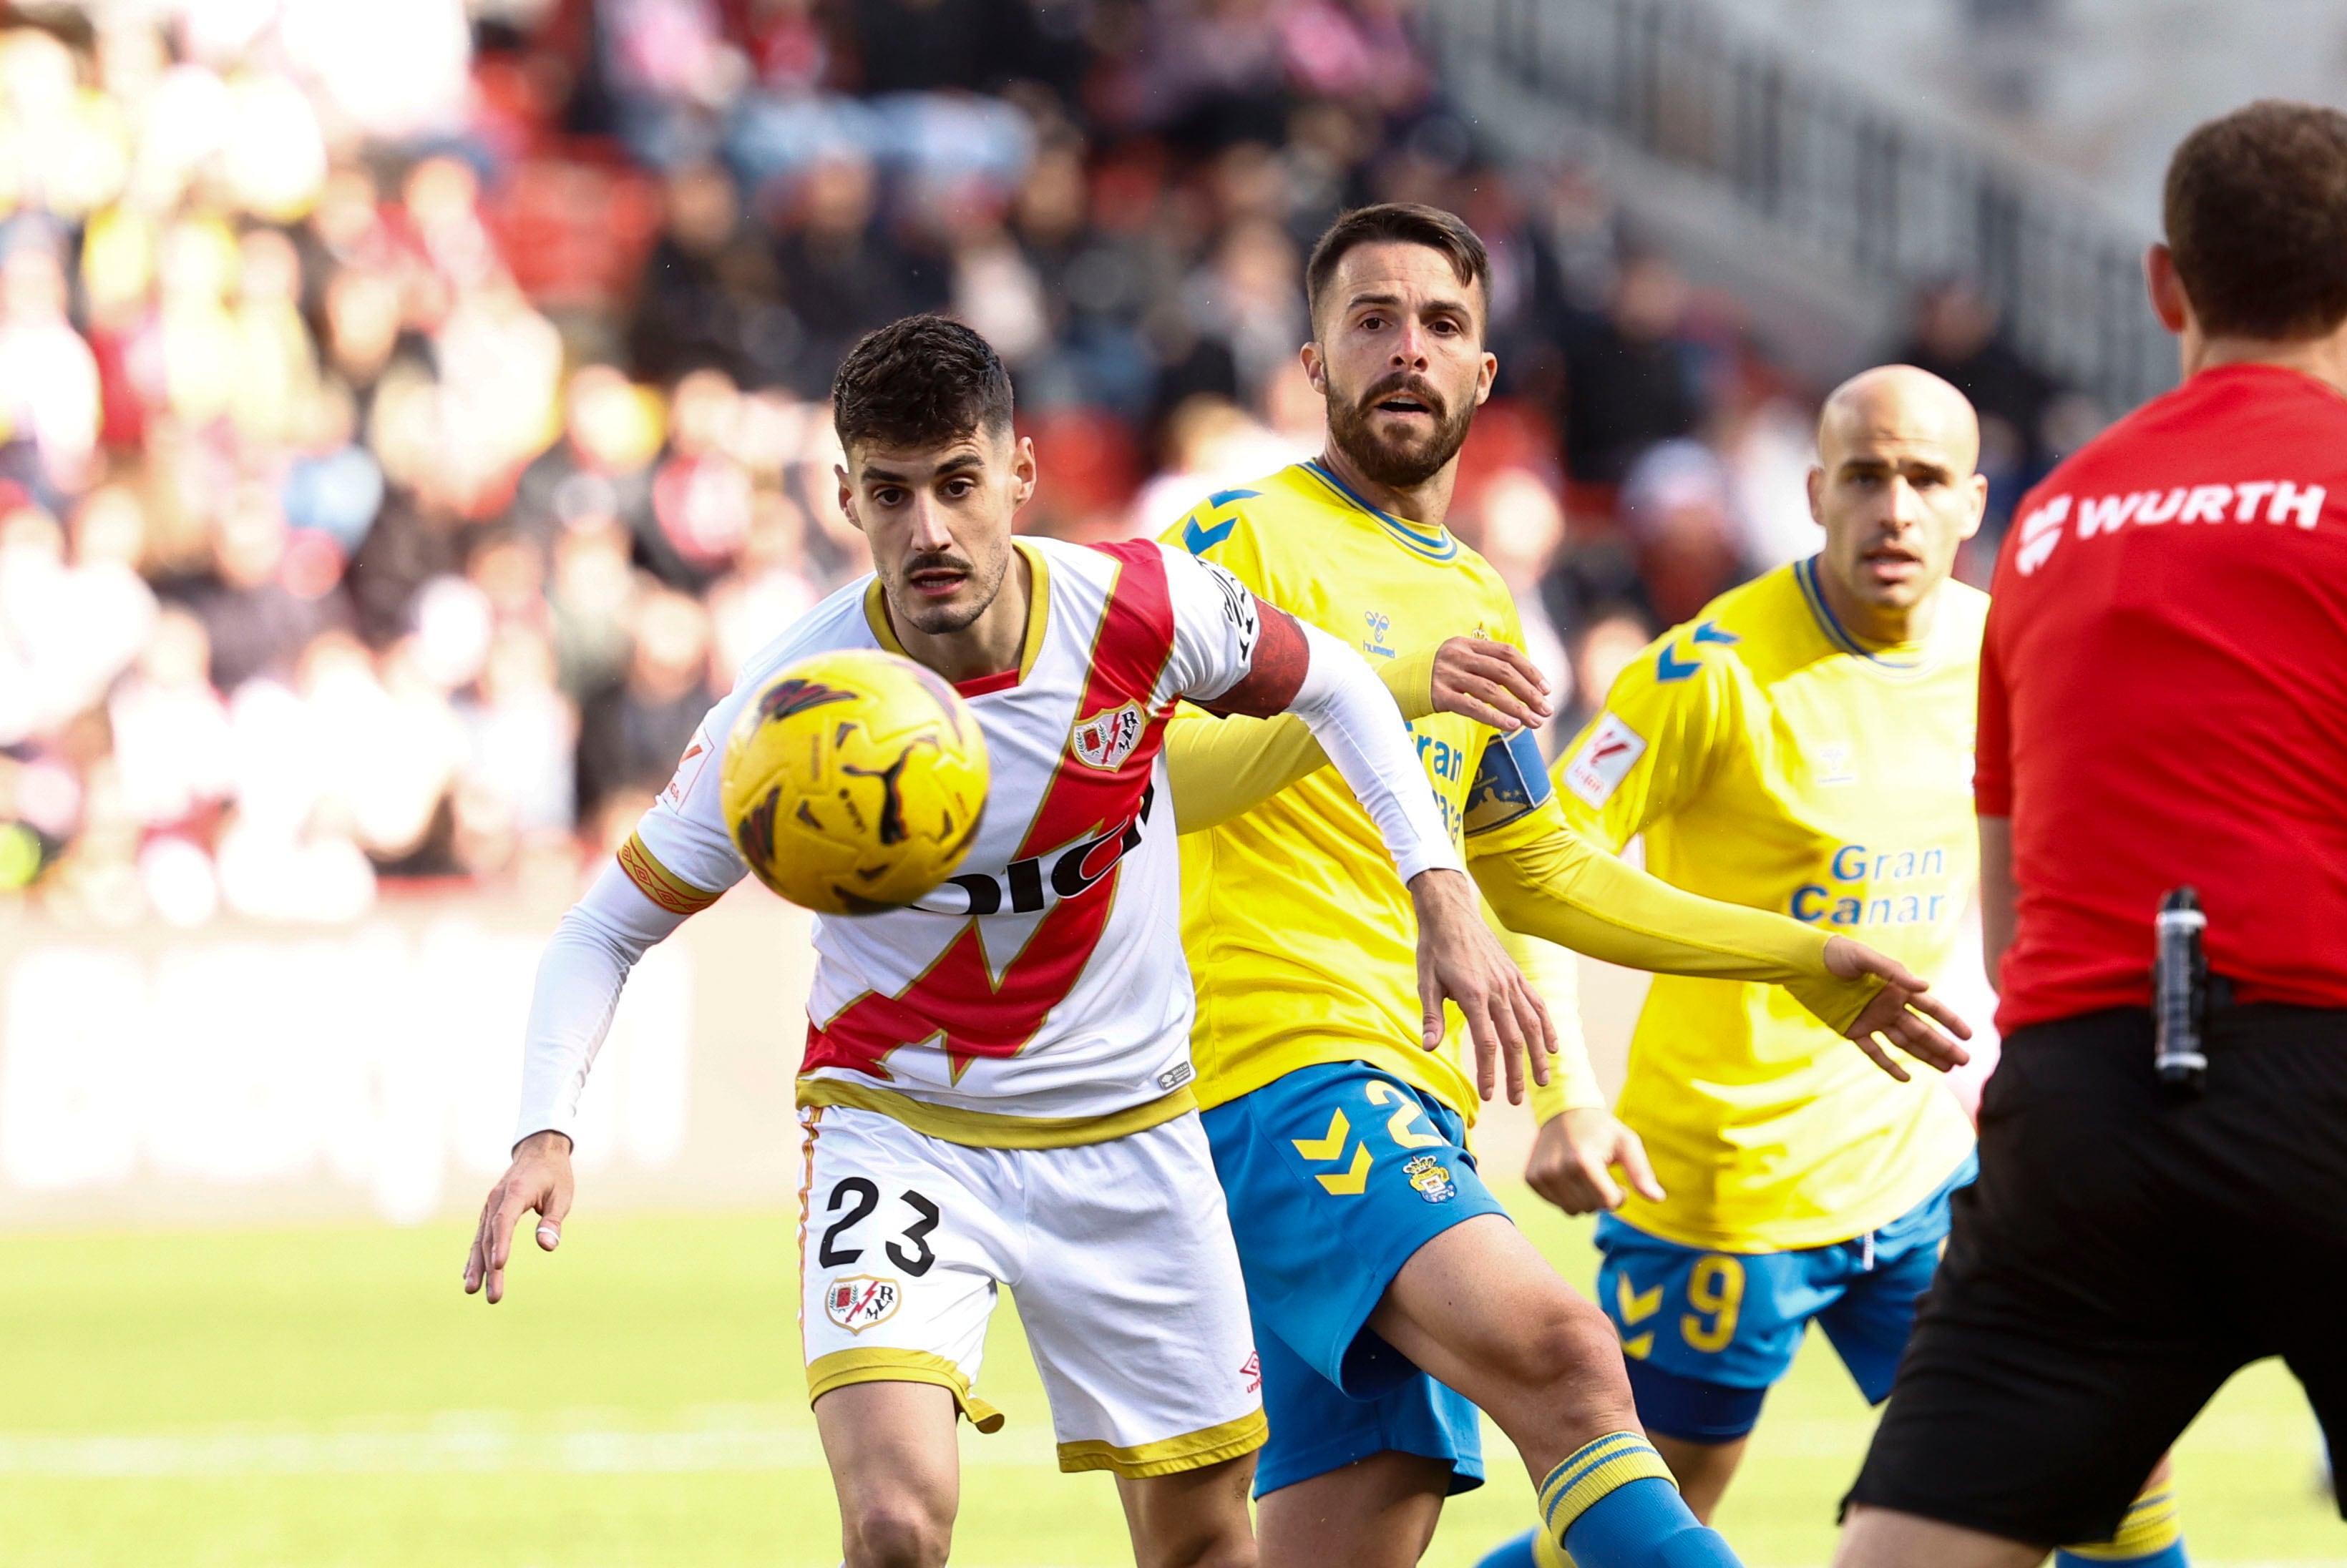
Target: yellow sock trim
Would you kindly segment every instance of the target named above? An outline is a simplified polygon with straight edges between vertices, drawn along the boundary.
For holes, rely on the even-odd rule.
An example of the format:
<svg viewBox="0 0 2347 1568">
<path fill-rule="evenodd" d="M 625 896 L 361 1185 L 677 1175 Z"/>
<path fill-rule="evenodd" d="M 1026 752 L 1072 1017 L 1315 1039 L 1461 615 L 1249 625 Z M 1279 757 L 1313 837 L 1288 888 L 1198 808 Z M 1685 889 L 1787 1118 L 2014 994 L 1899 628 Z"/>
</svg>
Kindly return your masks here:
<svg viewBox="0 0 2347 1568">
<path fill-rule="evenodd" d="M 2064 1547 L 2072 1556 L 2098 1561 L 2122 1561 L 2148 1556 L 2169 1548 L 2182 1538 L 2179 1513 L 2172 1489 L 2164 1486 L 2137 1497 L 2116 1534 L 2107 1542 Z"/>
<path fill-rule="evenodd" d="M 1583 1446 L 1552 1471 L 1541 1486 L 1539 1495 L 1544 1534 L 1561 1544 L 1571 1527 L 1587 1509 L 1621 1486 L 1646 1478 L 1673 1479 L 1660 1456 L 1640 1433 L 1614 1432 Z"/>
<path fill-rule="evenodd" d="M 1574 1568 L 1573 1561 L 1559 1543 L 1543 1532 L 1534 1532 L 1533 1556 L 1538 1568 Z"/>
</svg>

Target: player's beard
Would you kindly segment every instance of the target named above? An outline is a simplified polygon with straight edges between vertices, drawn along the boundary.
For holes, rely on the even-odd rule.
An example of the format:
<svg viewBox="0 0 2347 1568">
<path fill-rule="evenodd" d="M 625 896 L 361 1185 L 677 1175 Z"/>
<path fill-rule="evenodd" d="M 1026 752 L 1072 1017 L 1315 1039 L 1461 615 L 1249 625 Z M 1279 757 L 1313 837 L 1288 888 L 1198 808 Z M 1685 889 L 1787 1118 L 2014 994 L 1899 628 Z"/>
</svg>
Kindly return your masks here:
<svg viewBox="0 0 2347 1568">
<path fill-rule="evenodd" d="M 1452 460 L 1464 443 L 1476 407 L 1471 397 L 1462 400 L 1456 411 L 1422 378 L 1404 374 L 1386 377 L 1355 399 L 1328 398 L 1327 415 L 1330 442 L 1363 476 L 1374 483 L 1396 490 L 1409 490 L 1425 483 Z M 1405 391 L 1427 406 L 1434 420 L 1427 435 L 1399 443 L 1389 442 L 1377 434 L 1371 422 L 1374 406 L 1379 400 Z"/>
</svg>

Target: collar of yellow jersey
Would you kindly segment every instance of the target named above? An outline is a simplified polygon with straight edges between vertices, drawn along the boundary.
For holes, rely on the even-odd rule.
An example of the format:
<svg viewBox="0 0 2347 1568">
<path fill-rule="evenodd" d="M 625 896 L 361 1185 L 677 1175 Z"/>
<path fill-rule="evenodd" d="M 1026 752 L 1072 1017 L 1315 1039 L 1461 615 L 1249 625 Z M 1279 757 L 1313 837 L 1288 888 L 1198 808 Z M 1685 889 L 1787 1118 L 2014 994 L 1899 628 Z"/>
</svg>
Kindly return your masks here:
<svg viewBox="0 0 2347 1568">
<path fill-rule="evenodd" d="M 1836 649 L 1854 656 L 1884 671 L 1902 675 L 1921 674 L 1937 666 L 1929 640 L 1881 648 L 1868 646 L 1850 632 L 1831 609 L 1818 577 L 1817 555 L 1794 563 L 1793 573 L 1806 604 L 1822 635 Z"/>
<path fill-rule="evenodd" d="M 1440 524 L 1430 530 L 1373 506 L 1316 458 L 1295 465 L 1297 469 L 1342 503 L 1376 521 L 1389 536 L 1415 554 L 1432 561 L 1447 562 L 1459 555 L 1460 543 Z"/>
<path fill-rule="evenodd" d="M 1029 610 L 1016 679 L 1023 684 L 1040 653 L 1049 616 L 1048 560 L 1043 552 L 1026 539 L 1013 539 L 1013 546 L 1030 566 L 1031 583 Z M 883 650 L 910 657 L 895 631 L 887 612 L 884 590 L 876 572 L 868 584 L 863 599 L 866 624 Z"/>
</svg>

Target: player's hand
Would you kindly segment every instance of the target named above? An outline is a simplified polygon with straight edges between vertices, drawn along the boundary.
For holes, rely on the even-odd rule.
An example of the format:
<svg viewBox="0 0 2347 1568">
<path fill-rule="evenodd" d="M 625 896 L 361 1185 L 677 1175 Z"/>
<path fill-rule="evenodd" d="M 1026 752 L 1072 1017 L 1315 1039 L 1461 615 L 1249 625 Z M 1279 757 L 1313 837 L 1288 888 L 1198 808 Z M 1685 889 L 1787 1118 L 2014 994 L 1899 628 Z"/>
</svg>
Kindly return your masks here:
<svg viewBox="0 0 2347 1568">
<path fill-rule="evenodd" d="M 1549 686 L 1530 659 L 1520 650 L 1502 643 L 1477 637 L 1458 636 L 1446 640 L 1438 650 L 1433 667 L 1432 697 L 1435 711 L 1460 715 L 1506 733 L 1538 725 L 1552 714 L 1545 698 Z"/>
<path fill-rule="evenodd" d="M 536 1232 L 538 1247 L 550 1253 L 559 1245 L 561 1224 L 571 1205 L 574 1186 L 570 1160 L 571 1142 L 564 1134 L 549 1130 L 538 1133 L 519 1144 L 506 1175 L 488 1194 L 473 1239 L 464 1275 L 465 1293 L 477 1294 L 486 1287 L 487 1301 L 494 1306 L 504 1295 L 504 1272 L 509 1258 L 515 1229 L 524 1213 L 536 1212 L 540 1218 Z"/>
<path fill-rule="evenodd" d="M 1661 1202 L 1665 1195 L 1654 1174 L 1638 1135 L 1602 1106 L 1568 1110 L 1549 1119 L 1540 1127 L 1525 1171 L 1525 1180 L 1534 1192 L 1572 1216 L 1620 1207 L 1626 1196 L 1608 1172 L 1618 1166 L 1630 1186 L 1650 1201 Z"/>
<path fill-rule="evenodd" d="M 1545 1085 L 1557 1040 L 1544 1003 L 1503 951 L 1481 916 L 1473 883 L 1460 871 L 1437 868 L 1421 872 L 1409 882 L 1418 919 L 1418 976 L 1423 1013 L 1423 1041 L 1426 1050 L 1438 1049 L 1445 1033 L 1444 1000 L 1458 1005 L 1464 1015 L 1475 1050 L 1480 1094 L 1487 1101 L 1493 1097 L 1501 1064 L 1504 1064 L 1509 1101 L 1522 1102 L 1525 1046 L 1535 1044 L 1532 1069 L 1536 1082 Z"/>
<path fill-rule="evenodd" d="M 1909 1081 L 1910 1074 L 1882 1048 L 1876 1036 L 1884 1036 L 1907 1054 L 1942 1073 L 1969 1063 L 1970 1056 L 1958 1041 L 1971 1038 L 1972 1030 L 1953 1010 L 1928 993 L 1928 984 L 1893 959 L 1845 937 L 1830 937 L 1823 957 L 1827 969 L 1840 978 L 1878 975 L 1887 983 L 1845 1033 L 1884 1072 L 1900 1082 Z"/>
</svg>

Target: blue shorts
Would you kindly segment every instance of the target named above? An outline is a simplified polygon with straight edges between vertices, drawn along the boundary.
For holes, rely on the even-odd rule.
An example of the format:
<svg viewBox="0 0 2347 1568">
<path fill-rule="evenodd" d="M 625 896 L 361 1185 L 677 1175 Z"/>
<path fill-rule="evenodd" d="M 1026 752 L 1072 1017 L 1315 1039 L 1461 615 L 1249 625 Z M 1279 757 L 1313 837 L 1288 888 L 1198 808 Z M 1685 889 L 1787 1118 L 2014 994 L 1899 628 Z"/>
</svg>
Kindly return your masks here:
<svg viewBox="0 0 2347 1568">
<path fill-rule="evenodd" d="M 1976 1157 L 1971 1155 L 1939 1190 L 1888 1225 L 1848 1242 L 1768 1255 L 1713 1252 L 1654 1237 L 1609 1214 L 1599 1218 L 1594 1239 L 1604 1258 L 1598 1278 L 1598 1300 L 1620 1333 L 1641 1420 L 1649 1431 L 1691 1442 L 1721 1444 L 1746 1436 L 1757 1423 L 1767 1390 L 1788 1371 L 1812 1319 L 1824 1330 L 1870 1403 L 1886 1399 L 1915 1318 L 1917 1299 L 1932 1281 L 1949 1227 L 1949 1196 L 1977 1174 Z"/>
<path fill-rule="evenodd" d="M 1257 1497 L 1387 1450 L 1422 1455 L 1451 1465 L 1451 1492 L 1469 1491 L 1482 1481 L 1479 1413 L 1464 1397 L 1430 1378 L 1366 1326 L 1389 1283 L 1418 1248 L 1446 1229 L 1477 1216 L 1506 1212 L 1483 1186 L 1463 1145 L 1464 1122 L 1443 1103 L 1364 1063 L 1305 1067 L 1204 1115 L 1241 1260 L 1261 1363 L 1269 1439 L 1257 1461 Z"/>
</svg>

